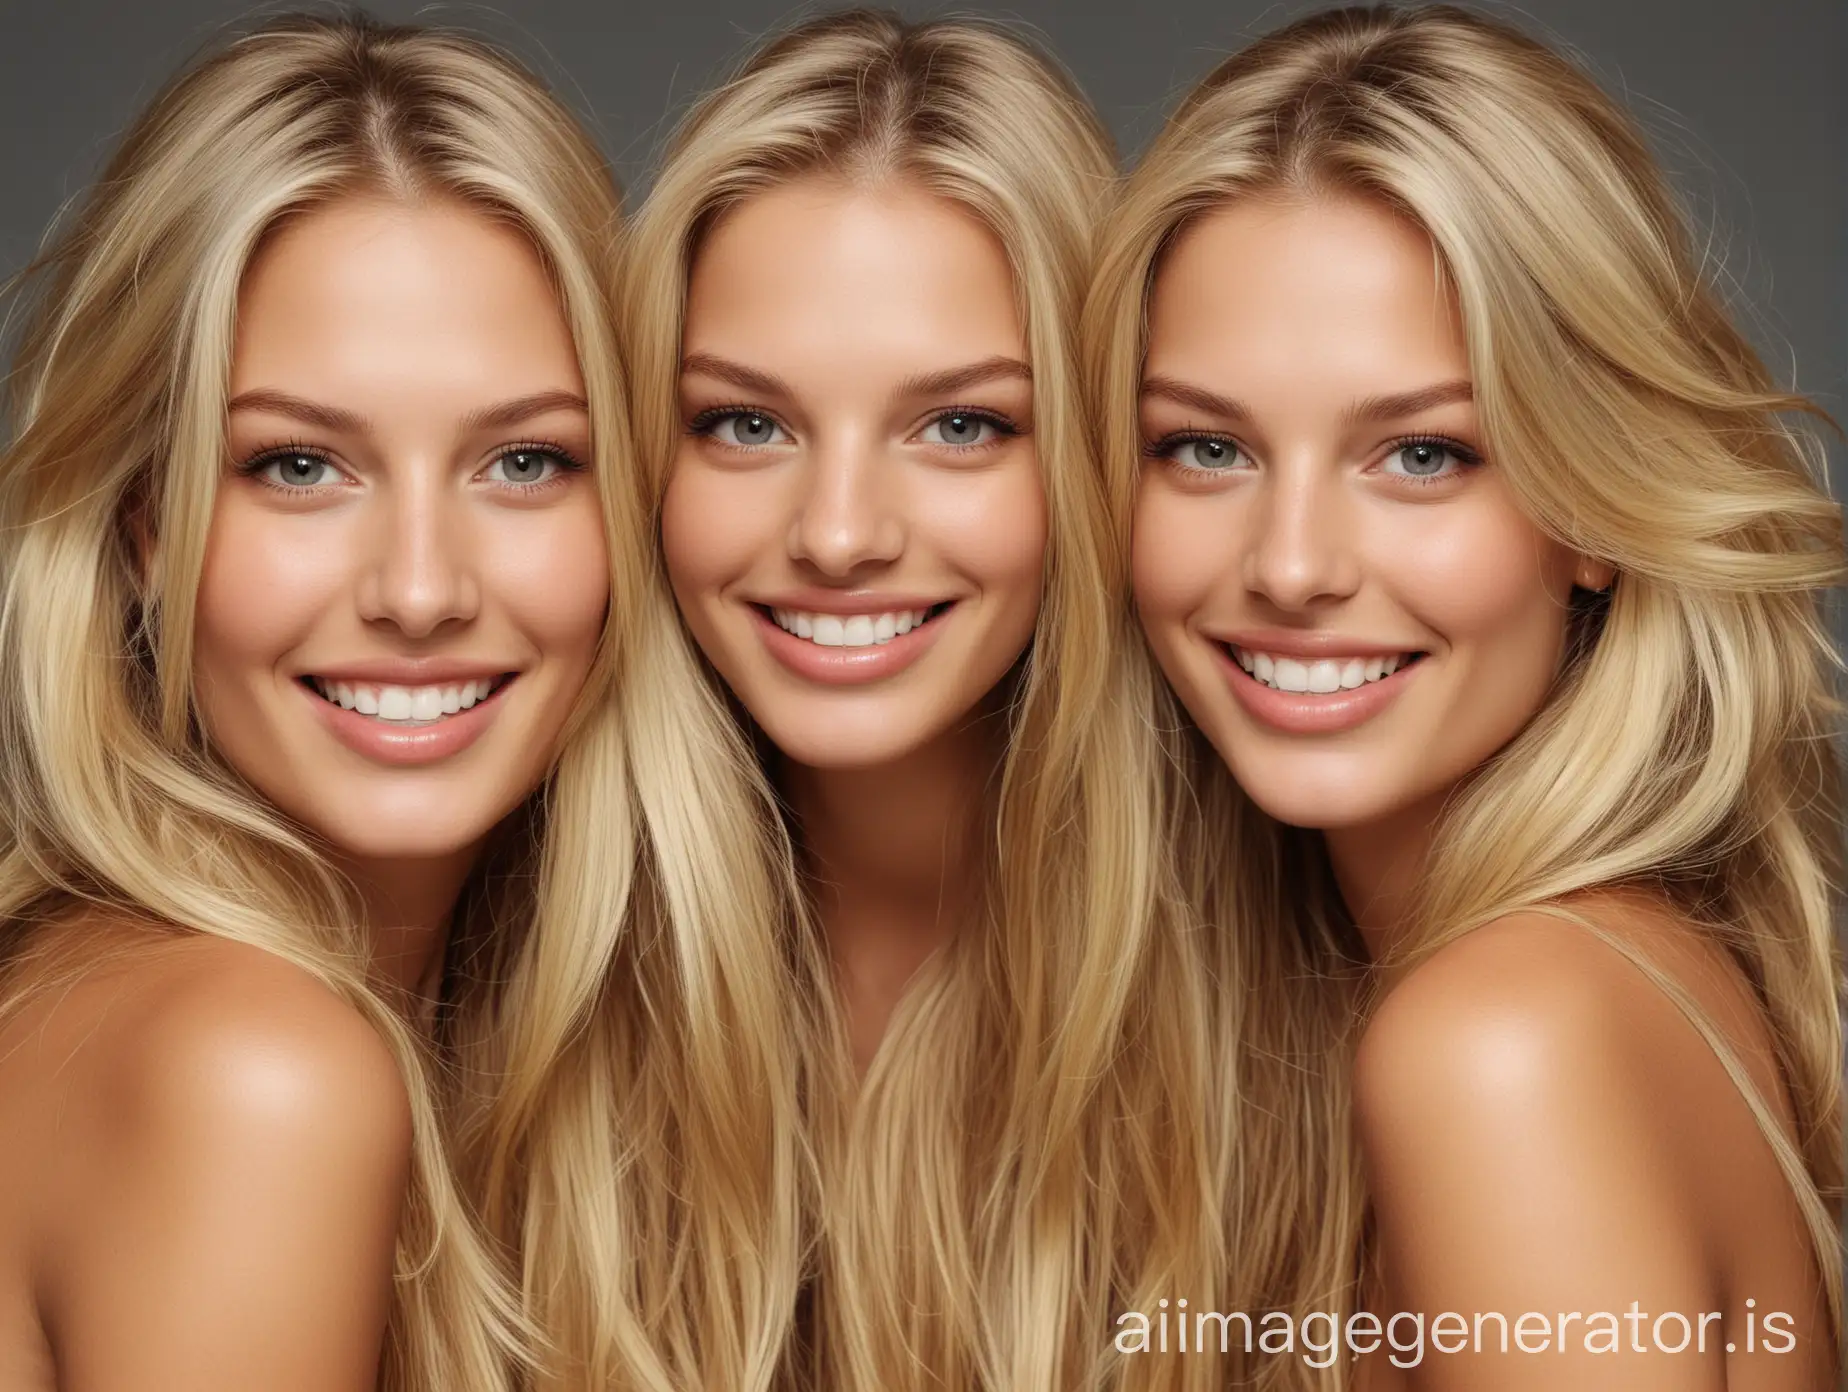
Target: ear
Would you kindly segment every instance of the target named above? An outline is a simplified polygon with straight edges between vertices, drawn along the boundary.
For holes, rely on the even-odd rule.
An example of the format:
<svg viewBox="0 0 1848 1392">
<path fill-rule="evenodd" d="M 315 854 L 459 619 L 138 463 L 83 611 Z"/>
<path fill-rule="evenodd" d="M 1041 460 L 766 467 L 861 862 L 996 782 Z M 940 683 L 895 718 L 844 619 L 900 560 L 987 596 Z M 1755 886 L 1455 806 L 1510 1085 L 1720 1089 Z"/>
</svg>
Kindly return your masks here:
<svg viewBox="0 0 1848 1392">
<path fill-rule="evenodd" d="M 1612 585 L 1616 576 L 1616 568 L 1611 564 L 1582 555 L 1578 558 L 1574 574 L 1574 586 L 1580 589 L 1597 592 L 1605 591 Z"/>
</svg>

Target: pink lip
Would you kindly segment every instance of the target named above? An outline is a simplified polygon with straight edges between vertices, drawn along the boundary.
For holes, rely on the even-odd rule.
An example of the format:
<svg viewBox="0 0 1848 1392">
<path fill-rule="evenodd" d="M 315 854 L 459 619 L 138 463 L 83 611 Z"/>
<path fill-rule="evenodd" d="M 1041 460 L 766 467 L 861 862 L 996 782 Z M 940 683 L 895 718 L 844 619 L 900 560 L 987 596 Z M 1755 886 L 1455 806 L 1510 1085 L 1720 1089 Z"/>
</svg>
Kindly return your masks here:
<svg viewBox="0 0 1848 1392">
<path fill-rule="evenodd" d="M 1217 642 L 1211 644 L 1234 696 L 1245 710 L 1261 723 L 1285 733 L 1310 735 L 1336 733 L 1352 729 L 1370 720 L 1395 701 L 1405 689 L 1406 682 L 1429 658 L 1402 667 L 1391 675 L 1357 688 L 1330 693 L 1284 693 L 1265 685 L 1243 669 L 1225 645 Z M 1342 648 L 1341 652 L 1356 656 L 1354 648 Z"/>
<path fill-rule="evenodd" d="M 347 748 L 369 760 L 393 766 L 410 767 L 440 762 L 467 749 L 483 735 L 503 706 L 503 694 L 516 683 L 509 678 L 475 706 L 425 726 L 398 728 L 330 702 L 299 682 L 304 698 L 313 704 L 329 731 Z"/>
<path fill-rule="evenodd" d="M 821 646 L 783 630 L 763 609 L 751 604 L 750 610 L 764 644 L 771 655 L 795 675 L 817 683 L 846 686 L 866 684 L 893 676 L 915 663 L 935 643 L 937 634 L 955 606 L 883 644 L 854 648 Z M 850 610 L 823 609 L 804 612 L 865 613 L 863 609 Z M 923 608 L 928 606 L 897 604 L 893 608 Z"/>
</svg>

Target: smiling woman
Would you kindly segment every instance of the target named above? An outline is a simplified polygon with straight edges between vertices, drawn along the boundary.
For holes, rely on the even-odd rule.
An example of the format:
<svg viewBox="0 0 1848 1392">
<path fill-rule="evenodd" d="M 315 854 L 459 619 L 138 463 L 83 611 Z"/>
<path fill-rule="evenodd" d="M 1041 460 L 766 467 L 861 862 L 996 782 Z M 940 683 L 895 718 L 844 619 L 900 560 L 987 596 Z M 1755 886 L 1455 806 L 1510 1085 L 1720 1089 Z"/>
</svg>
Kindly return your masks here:
<svg viewBox="0 0 1848 1392">
<path fill-rule="evenodd" d="M 700 777 L 699 736 L 665 697 L 633 698 L 621 659 L 634 655 L 659 690 L 690 669 L 645 660 L 672 609 L 649 616 L 637 564 L 649 520 L 619 481 L 625 423 L 610 317 L 616 194 L 594 145 L 535 79 L 489 47 L 439 30 L 284 17 L 208 56 L 157 98 L 43 264 L 19 352 L 12 434 L 0 463 L 0 1160 L 0 1382 L 10 1388 L 496 1389 L 545 1381 L 610 1386 L 607 1328 L 698 1306 L 704 1326 L 761 1348 L 750 1297 L 785 1311 L 795 1262 L 768 1219 L 715 1260 L 675 1207 L 714 1189 L 698 1157 L 676 1169 L 676 1143 L 712 1152 L 696 1108 L 712 1106 L 773 1188 L 782 1037 L 742 1032 L 722 1003 L 680 1000 L 674 969 L 701 956 L 710 899 L 755 899 L 749 835 L 710 834 L 695 878 L 674 848 L 643 835 L 663 798 L 629 763 L 632 738 L 725 796 L 725 772 Z M 719 994 L 775 968 L 769 946 L 699 974 Z M 623 1241 L 649 1235 L 641 1211 L 684 1243 L 652 1266 Z M 736 1224 L 753 1199 L 728 1173 L 708 1221 Z M 622 1107 L 647 1108 L 661 1144 L 638 1156 Z M 712 1084 L 686 1081 L 705 1029 L 742 1044 L 706 1050 Z M 749 1386 L 713 1335 L 711 1386 Z M 699 801 L 675 788 L 675 826 L 698 825 Z M 634 992 L 648 994 L 651 1028 L 632 1038 Z M 631 1334 L 630 1365 L 653 1355 Z"/>
<path fill-rule="evenodd" d="M 1200 1177 L 1219 1112 L 1204 1095 L 1206 979 L 1166 911 L 1155 850 L 1154 750 L 1141 716 L 1150 683 L 1122 605 L 1124 552 L 1101 510 L 1072 337 L 1110 158 L 1093 113 L 1045 57 L 996 27 L 853 11 L 819 18 L 771 41 L 688 116 L 631 231 L 622 308 L 643 467 L 660 514 L 662 559 L 687 626 L 739 720 L 732 746 L 774 796 L 801 888 L 749 930 L 794 945 L 797 971 L 771 984 L 813 1014 L 804 1091 L 818 1174 L 818 1257 L 793 1379 L 802 1388 L 1060 1389 L 1095 1385 L 1113 1310 L 1213 1258 Z"/>
<path fill-rule="evenodd" d="M 343 828 L 338 855 L 372 862 L 447 861 L 465 870 L 486 831 L 540 782 L 596 656 L 609 590 L 603 521 L 587 477 L 591 425 L 570 331 L 550 302 L 545 269 L 524 237 L 456 203 L 350 199 L 298 217 L 268 239 L 245 273 L 230 380 L 226 440 L 232 467 L 219 492 L 196 601 L 195 666 L 202 722 L 215 747 L 278 808 L 306 826 Z M 401 902 L 394 913 L 427 919 L 442 906 Z M 373 921 L 390 922 L 395 910 L 379 904 Z"/>
<path fill-rule="evenodd" d="M 1228 1244 L 1255 1254 L 1219 1309 L 1255 1288 L 1283 1308 L 1354 1314 L 1326 1372 L 1269 1363 L 1275 1384 L 1427 1389 L 1810 1389 L 1828 1384 L 1840 1335 L 1840 792 L 1823 595 L 1843 578 L 1842 514 L 1825 494 L 1806 401 L 1779 391 L 1704 281 L 1660 175 L 1627 117 L 1568 62 L 1499 22 L 1440 7 L 1327 11 L 1284 28 L 1223 65 L 1184 104 L 1131 179 L 1107 231 L 1085 323 L 1116 508 L 1134 526 L 1134 592 L 1148 638 L 1185 713 L 1173 750 L 1175 847 L 1208 920 L 1238 931 L 1243 1007 L 1234 1025 L 1242 1188 L 1227 1192 Z M 1483 1337 L 1484 1319 L 1547 1325 L 1546 1339 Z M 1433 1353 L 1402 1357 L 1409 1322 L 1431 1326 Z"/>
</svg>

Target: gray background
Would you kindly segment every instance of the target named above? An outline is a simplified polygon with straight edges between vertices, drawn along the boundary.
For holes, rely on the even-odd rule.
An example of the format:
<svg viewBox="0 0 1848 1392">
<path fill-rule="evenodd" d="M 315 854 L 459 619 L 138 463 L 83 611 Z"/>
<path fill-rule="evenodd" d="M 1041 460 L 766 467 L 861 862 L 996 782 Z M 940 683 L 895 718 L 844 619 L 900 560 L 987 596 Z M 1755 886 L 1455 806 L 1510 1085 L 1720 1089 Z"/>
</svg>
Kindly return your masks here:
<svg viewBox="0 0 1848 1392">
<path fill-rule="evenodd" d="M 1848 421 L 1848 1 L 1836 0 L 1535 0 L 1516 6 L 1490 0 L 1485 6 L 1576 52 L 1638 115 L 1688 203 L 1733 300 L 1779 377 L 1816 397 L 1836 418 Z M 222 30 L 276 7 L 226 0 L 0 0 L 0 279 L 22 268 L 64 200 L 83 190 L 128 122 L 166 75 Z M 461 24 L 511 45 L 559 87 L 600 136 L 632 198 L 644 193 L 651 160 L 676 114 L 757 36 L 816 7 L 775 0 L 501 0 L 493 4 L 378 1 L 367 8 L 384 19 L 422 18 Z M 1131 157 L 1150 138 L 1175 100 L 1219 59 L 1249 38 L 1318 4 L 1297 0 L 1148 0 L 1112 5 L 1023 0 L 984 4 L 903 4 L 908 16 L 977 10 L 1027 23 L 1069 64 Z M 1848 449 L 1831 444 L 1836 497 L 1848 495 Z"/>
</svg>

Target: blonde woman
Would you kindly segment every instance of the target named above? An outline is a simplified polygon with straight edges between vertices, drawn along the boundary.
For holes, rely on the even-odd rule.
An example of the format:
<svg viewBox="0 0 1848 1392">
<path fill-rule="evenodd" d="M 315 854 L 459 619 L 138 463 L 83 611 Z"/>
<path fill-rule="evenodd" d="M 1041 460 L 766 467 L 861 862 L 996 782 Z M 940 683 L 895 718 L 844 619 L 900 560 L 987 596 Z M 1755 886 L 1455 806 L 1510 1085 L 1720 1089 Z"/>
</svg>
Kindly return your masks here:
<svg viewBox="0 0 1848 1392">
<path fill-rule="evenodd" d="M 1210 918 L 1242 912 L 1269 931 L 1250 947 L 1238 1093 L 1258 1117 L 1244 1224 L 1325 1223 L 1299 1186 L 1339 1197 L 1358 1158 L 1370 1221 L 1348 1200 L 1293 1288 L 1298 1341 L 1272 1358 L 1272 1376 L 1383 1388 L 1812 1388 L 1828 1384 L 1838 1335 L 1840 1127 L 1836 922 L 1841 830 L 1822 592 L 1842 578 L 1841 514 L 1822 489 L 1819 454 L 1792 421 L 1807 403 L 1777 389 L 1703 280 L 1659 174 L 1627 117 L 1570 63 L 1505 26 L 1448 8 L 1331 11 L 1284 28 L 1223 65 L 1188 99 L 1135 173 L 1109 227 L 1088 320 L 1116 505 L 1134 520 L 1134 590 L 1151 645 L 1191 719 L 1176 759 L 1198 808 L 1178 828 Z M 1314 1089 L 1279 1088 L 1266 1060 L 1283 1052 L 1325 1075 Z M 1348 1005 L 1365 1011 L 1352 1057 Z"/>
<path fill-rule="evenodd" d="M 486 46 L 438 31 L 286 17 L 208 57 L 159 95 L 44 262 L 19 353 L 11 436 L 0 462 L 0 748 L 0 1383 L 31 1388 L 489 1389 L 531 1380 L 573 1386 L 658 1385 L 698 1341 L 704 1386 L 759 1386 L 794 1296 L 793 1170 L 774 1118 L 791 1092 L 788 1039 L 744 989 L 779 968 L 772 945 L 720 929 L 769 895 L 750 836 L 748 795 L 700 764 L 701 731 L 673 706 L 672 612 L 648 613 L 608 304 L 617 198 L 595 147 L 532 77 Z"/>
<path fill-rule="evenodd" d="M 760 929 L 806 946 L 815 964 L 789 987 L 812 1004 L 811 1117 L 821 1170 L 821 1257 L 804 1336 L 804 1385 L 1021 1389 L 1092 1385 L 1120 1302 L 1210 1258 L 1219 1228 L 1203 1210 L 1202 1151 L 1211 1147 L 1202 981 L 1161 897 L 1144 674 L 1120 603 L 1123 553 L 1109 535 L 1077 390 L 1073 333 L 1111 163 L 1096 117 L 1048 59 L 999 28 L 962 21 L 909 26 L 886 14 L 854 10 L 813 20 L 769 42 L 686 118 L 630 234 L 623 310 L 640 452 L 661 516 L 662 557 L 687 625 L 741 717 L 731 743 L 782 800 L 805 891 Z"/>
</svg>

